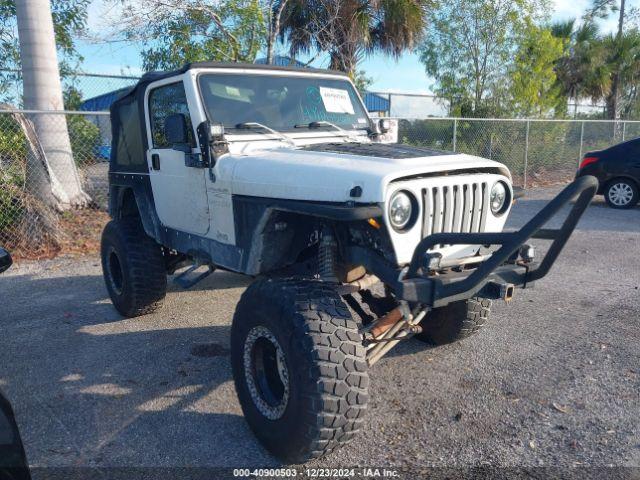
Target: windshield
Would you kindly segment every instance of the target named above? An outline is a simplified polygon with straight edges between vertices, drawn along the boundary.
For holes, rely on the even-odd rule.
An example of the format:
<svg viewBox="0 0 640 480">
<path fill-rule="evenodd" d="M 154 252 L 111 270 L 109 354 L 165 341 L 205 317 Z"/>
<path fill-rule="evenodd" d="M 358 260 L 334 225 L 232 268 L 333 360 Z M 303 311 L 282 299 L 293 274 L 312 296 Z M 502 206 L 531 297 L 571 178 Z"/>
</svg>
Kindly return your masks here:
<svg viewBox="0 0 640 480">
<path fill-rule="evenodd" d="M 214 122 L 223 123 L 226 129 L 235 128 L 242 123 L 257 122 L 279 131 L 303 127 L 313 122 L 330 122 L 344 129 L 366 129 L 368 125 L 367 115 L 352 85 L 346 80 L 322 78 L 318 76 L 298 77 L 288 76 L 217 73 L 201 75 L 198 80 L 209 118 Z"/>
</svg>

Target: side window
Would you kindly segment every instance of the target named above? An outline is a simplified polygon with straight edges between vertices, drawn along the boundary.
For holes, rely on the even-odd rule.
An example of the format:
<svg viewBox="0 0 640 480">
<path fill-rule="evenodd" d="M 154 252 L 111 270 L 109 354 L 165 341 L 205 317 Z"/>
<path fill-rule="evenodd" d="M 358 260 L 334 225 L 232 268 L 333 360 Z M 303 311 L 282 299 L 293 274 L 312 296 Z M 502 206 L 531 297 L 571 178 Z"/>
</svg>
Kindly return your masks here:
<svg viewBox="0 0 640 480">
<path fill-rule="evenodd" d="M 181 82 L 167 85 L 153 89 L 149 96 L 149 113 L 153 143 L 153 148 L 170 148 L 171 146 L 166 140 L 164 132 L 164 124 L 165 120 L 169 115 L 179 113 L 184 114 L 186 118 L 189 134 L 189 142 L 191 146 L 195 146 L 194 136 L 183 83 Z"/>
</svg>

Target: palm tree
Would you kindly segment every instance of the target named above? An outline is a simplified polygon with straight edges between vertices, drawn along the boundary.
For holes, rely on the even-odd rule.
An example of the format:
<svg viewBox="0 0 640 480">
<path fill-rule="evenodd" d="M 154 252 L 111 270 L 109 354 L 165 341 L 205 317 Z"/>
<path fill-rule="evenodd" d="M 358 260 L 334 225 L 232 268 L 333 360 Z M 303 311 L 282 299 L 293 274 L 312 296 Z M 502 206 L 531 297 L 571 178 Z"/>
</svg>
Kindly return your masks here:
<svg viewBox="0 0 640 480">
<path fill-rule="evenodd" d="M 24 105 L 26 109 L 49 111 L 64 110 L 51 7 L 49 0 L 17 0 L 15 3 L 23 80 Z M 39 191 L 33 192 L 38 198 L 60 210 L 86 206 L 91 200 L 83 190 L 80 177 L 73 158 L 67 123 L 64 115 L 39 113 L 32 116 L 39 142 L 44 152 L 47 165 L 51 170 L 48 178 L 53 195 L 45 191 L 45 183 L 41 181 L 35 183 Z"/>
<path fill-rule="evenodd" d="M 330 68 L 354 74 L 358 63 L 364 56 L 373 52 L 382 52 L 397 58 L 405 50 L 414 48 L 422 37 L 427 18 L 427 6 L 431 4 L 431 0 L 287 0 L 282 17 L 281 38 L 289 40 L 291 56 L 315 52 L 317 55 L 326 52 L 330 58 Z"/>
<path fill-rule="evenodd" d="M 573 98 L 575 103 L 574 117 L 577 112 L 577 107 L 580 99 L 587 97 L 595 101 L 599 101 L 605 98 L 611 92 L 611 65 L 608 59 L 608 51 L 599 34 L 597 26 L 592 23 L 585 23 L 576 28 L 574 20 L 555 24 L 550 28 L 555 36 L 564 40 L 565 44 L 564 54 L 556 63 L 556 73 L 561 89 L 568 98 Z"/>
<path fill-rule="evenodd" d="M 612 88 L 605 97 L 609 118 L 618 119 L 621 114 L 627 113 L 636 99 L 635 91 L 637 83 L 640 77 L 640 33 L 634 29 L 619 36 L 611 34 L 603 38 L 602 43 L 608 55 L 607 61 L 614 73 L 612 77 L 612 85 L 616 85 L 616 88 Z"/>
</svg>

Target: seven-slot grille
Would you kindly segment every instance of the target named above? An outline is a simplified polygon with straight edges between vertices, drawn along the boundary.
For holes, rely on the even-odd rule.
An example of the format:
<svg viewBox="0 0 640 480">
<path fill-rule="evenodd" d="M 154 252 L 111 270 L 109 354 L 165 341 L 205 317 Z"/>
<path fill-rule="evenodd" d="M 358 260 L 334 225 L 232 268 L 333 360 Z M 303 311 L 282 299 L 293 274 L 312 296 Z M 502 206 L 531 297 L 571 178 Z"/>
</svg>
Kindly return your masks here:
<svg viewBox="0 0 640 480">
<path fill-rule="evenodd" d="M 489 207 L 489 197 L 488 184 L 484 182 L 474 182 L 455 185 L 443 186 L 422 189 L 423 214 L 422 223 L 422 238 L 434 233 L 483 232 L 485 228 L 487 211 Z"/>
</svg>

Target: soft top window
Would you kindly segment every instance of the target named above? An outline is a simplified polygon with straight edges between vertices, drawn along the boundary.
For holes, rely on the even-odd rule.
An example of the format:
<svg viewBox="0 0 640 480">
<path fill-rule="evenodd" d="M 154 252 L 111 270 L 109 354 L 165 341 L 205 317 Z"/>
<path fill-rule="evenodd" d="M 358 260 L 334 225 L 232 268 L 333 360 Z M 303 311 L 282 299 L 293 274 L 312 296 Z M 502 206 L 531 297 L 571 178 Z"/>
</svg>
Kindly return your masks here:
<svg viewBox="0 0 640 480">
<path fill-rule="evenodd" d="M 154 148 L 170 148 L 171 146 L 165 137 L 164 126 L 165 120 L 169 115 L 176 114 L 183 114 L 187 122 L 189 138 L 189 145 L 195 146 L 195 141 L 184 86 L 182 82 L 178 82 L 154 88 L 150 93 L 149 98 L 149 109 L 150 123 L 152 135 L 152 143 Z"/>
<path fill-rule="evenodd" d="M 142 169 L 146 168 L 146 161 L 143 143 L 142 133 L 138 107 L 138 103 L 134 96 L 128 96 L 117 102 L 112 109 L 111 115 L 112 119 L 112 130 L 113 134 L 112 145 L 112 159 L 115 164 L 133 170 Z"/>
<path fill-rule="evenodd" d="M 312 122 L 327 121 L 346 129 L 367 128 L 368 124 L 366 112 L 351 83 L 342 79 L 323 78 L 319 76 L 256 75 L 248 74 L 213 73 L 200 75 L 199 82 L 202 97 L 209 117 L 212 121 L 222 123 L 229 129 L 243 123 L 252 122 L 261 123 L 277 130 L 291 130 L 297 126 L 306 125 Z"/>
</svg>

